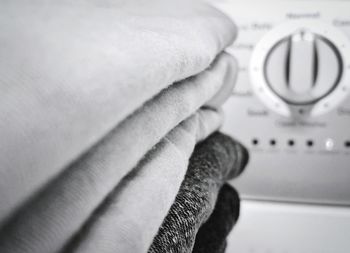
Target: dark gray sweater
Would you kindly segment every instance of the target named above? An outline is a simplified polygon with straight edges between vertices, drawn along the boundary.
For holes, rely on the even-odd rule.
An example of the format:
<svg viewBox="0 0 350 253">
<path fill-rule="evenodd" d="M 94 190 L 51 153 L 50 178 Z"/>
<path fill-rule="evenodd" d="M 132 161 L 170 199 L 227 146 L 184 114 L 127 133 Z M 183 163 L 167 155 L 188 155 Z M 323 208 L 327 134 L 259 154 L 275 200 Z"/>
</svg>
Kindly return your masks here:
<svg viewBox="0 0 350 253">
<path fill-rule="evenodd" d="M 149 250 L 149 253 L 188 253 L 192 252 L 195 242 L 197 233 L 202 224 L 206 222 L 213 211 L 217 198 L 220 189 L 225 182 L 241 173 L 248 161 L 248 154 L 246 149 L 240 144 L 224 134 L 219 133 L 215 133 L 196 146 L 195 150 L 191 158 L 188 170 L 175 201 L 157 234 Z M 216 247 L 218 251 L 224 249 L 225 238 L 238 215 L 239 201 L 238 197 L 230 192 L 231 196 L 226 199 L 223 195 L 223 201 L 234 201 L 231 205 L 235 212 L 231 219 L 228 223 L 221 222 L 221 225 L 232 225 L 228 228 L 224 228 L 221 239 L 217 238 L 217 242 L 222 241 Z M 207 247 L 204 244 L 205 232 L 209 229 L 203 226 L 203 230 L 199 232 L 197 242 L 194 252 L 209 252 L 213 253 L 213 251 L 202 251 Z M 214 216 L 212 223 L 218 221 Z M 221 215 L 215 213 L 216 217 Z M 224 213 L 219 210 L 220 214 Z M 214 226 L 211 223 L 210 227 Z"/>
</svg>

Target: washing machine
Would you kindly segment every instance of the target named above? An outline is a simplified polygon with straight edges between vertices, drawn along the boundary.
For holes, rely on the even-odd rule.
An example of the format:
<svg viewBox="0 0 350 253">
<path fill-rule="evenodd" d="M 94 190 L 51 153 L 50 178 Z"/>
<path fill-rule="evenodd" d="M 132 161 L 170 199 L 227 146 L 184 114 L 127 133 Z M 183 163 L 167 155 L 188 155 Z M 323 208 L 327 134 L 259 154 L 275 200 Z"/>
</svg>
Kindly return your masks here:
<svg viewBox="0 0 350 253">
<path fill-rule="evenodd" d="M 239 76 L 231 97 L 224 106 L 226 116 L 223 131 L 242 142 L 250 151 L 250 161 L 244 173 L 232 183 L 239 192 L 242 200 L 240 218 L 229 238 L 227 253 L 350 253 L 350 55 L 350 1 L 324 0 L 264 0 L 258 1 L 216 0 L 216 6 L 234 20 L 238 28 L 238 36 L 234 44 L 228 48 L 227 52 L 235 56 L 239 63 Z"/>
</svg>

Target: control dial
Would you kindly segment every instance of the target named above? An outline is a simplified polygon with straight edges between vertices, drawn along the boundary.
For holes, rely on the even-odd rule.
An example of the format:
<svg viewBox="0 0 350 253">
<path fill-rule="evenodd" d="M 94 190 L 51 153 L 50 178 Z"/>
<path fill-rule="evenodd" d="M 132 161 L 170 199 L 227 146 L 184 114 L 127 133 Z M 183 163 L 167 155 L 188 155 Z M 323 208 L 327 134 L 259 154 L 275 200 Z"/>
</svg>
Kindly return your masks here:
<svg viewBox="0 0 350 253">
<path fill-rule="evenodd" d="M 345 93 L 350 89 L 349 84 L 345 79 L 349 79 L 349 62 L 347 58 L 350 56 L 350 49 L 348 39 L 332 27 L 318 23 L 292 22 L 277 28 L 271 32 L 257 45 L 252 58 L 252 67 L 251 69 L 254 89 L 266 105 L 277 112 L 286 116 L 291 116 L 296 111 L 310 111 L 311 115 L 322 114 L 338 104 L 341 100 L 345 98 Z M 306 110 L 300 110 L 301 107 Z"/>
<path fill-rule="evenodd" d="M 338 83 L 342 72 L 342 61 L 339 53 L 335 46 L 325 38 L 308 31 L 301 30 L 284 39 L 276 44 L 270 51 L 265 64 L 265 73 L 267 82 L 273 91 L 289 104 L 311 104 L 324 97 L 332 91 Z"/>
</svg>

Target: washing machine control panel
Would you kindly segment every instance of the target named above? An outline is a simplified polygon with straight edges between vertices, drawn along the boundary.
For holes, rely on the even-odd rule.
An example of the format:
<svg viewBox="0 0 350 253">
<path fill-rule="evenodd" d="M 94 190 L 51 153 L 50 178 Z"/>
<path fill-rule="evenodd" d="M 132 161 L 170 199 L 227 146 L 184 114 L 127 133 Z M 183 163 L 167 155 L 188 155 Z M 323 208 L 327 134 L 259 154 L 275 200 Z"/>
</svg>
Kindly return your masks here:
<svg viewBox="0 0 350 253">
<path fill-rule="evenodd" d="M 243 143 L 250 149 L 251 159 L 246 172 L 233 183 L 240 191 L 243 198 L 350 205 L 350 28 L 350 1 L 247 1 L 221 0 L 216 3 L 219 8 L 233 19 L 237 25 L 239 33 L 236 42 L 226 50 L 237 58 L 240 66 L 238 80 L 231 97 L 224 107 L 227 119 L 222 130 Z"/>
<path fill-rule="evenodd" d="M 350 70 L 343 66 L 350 66 L 350 42 L 348 37 L 338 29 L 322 22 L 305 20 L 287 22 L 268 32 L 256 45 L 251 57 L 250 70 L 251 81 L 254 92 L 269 109 L 283 116 L 296 118 L 317 116 L 328 112 L 337 107 L 347 96 L 350 89 Z"/>
</svg>

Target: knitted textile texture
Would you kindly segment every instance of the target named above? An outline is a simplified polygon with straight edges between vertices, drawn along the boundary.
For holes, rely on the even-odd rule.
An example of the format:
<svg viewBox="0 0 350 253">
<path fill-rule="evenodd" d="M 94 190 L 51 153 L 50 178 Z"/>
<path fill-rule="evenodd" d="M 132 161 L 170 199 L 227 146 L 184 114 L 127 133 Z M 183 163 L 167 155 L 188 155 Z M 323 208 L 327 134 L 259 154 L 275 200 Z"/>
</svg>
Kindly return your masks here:
<svg viewBox="0 0 350 253">
<path fill-rule="evenodd" d="M 198 230 L 203 223 L 207 221 L 214 208 L 220 188 L 225 181 L 240 174 L 247 163 L 248 159 L 248 153 L 244 147 L 227 136 L 216 132 L 201 143 L 197 145 L 190 161 L 189 167 L 176 199 L 158 232 L 148 252 L 151 253 L 165 252 L 172 253 L 187 253 L 192 252 Z"/>
<path fill-rule="evenodd" d="M 225 184 L 220 190 L 216 204 L 213 212 L 209 218 L 200 228 L 196 236 L 194 247 L 192 253 L 221 253 L 225 252 L 226 247 L 227 243 L 226 238 L 232 229 L 236 222 L 239 216 L 240 207 L 239 202 L 239 196 L 237 192 L 229 185 Z"/>
</svg>

